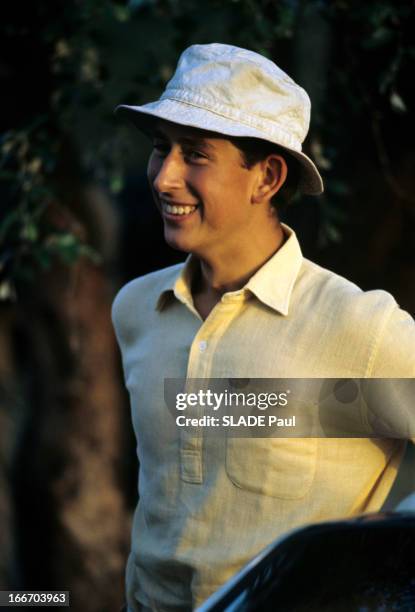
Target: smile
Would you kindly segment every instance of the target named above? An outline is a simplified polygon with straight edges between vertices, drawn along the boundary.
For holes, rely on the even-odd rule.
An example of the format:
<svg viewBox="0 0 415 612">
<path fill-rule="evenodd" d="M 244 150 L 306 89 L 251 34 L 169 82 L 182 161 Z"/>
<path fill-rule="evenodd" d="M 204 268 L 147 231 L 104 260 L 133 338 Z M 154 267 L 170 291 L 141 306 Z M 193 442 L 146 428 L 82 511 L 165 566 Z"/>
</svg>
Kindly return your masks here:
<svg viewBox="0 0 415 612">
<path fill-rule="evenodd" d="M 174 215 L 181 216 L 188 215 L 192 213 L 197 209 L 197 205 L 172 205 L 162 201 L 162 210 L 170 215 Z"/>
</svg>

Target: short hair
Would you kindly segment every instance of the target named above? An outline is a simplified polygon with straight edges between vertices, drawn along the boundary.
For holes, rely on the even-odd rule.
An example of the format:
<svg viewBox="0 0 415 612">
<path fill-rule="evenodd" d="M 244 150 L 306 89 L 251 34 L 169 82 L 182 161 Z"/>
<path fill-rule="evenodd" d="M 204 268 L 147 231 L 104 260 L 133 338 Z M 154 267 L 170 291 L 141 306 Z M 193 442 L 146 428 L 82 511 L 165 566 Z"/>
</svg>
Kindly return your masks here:
<svg viewBox="0 0 415 612">
<path fill-rule="evenodd" d="M 229 139 L 239 150 L 241 154 L 244 167 L 250 168 L 257 163 L 266 159 L 269 155 L 274 154 L 280 155 L 286 161 L 287 167 L 287 177 L 284 183 L 280 189 L 271 199 L 271 204 L 275 209 L 279 213 L 283 211 L 293 199 L 297 192 L 299 187 L 300 177 L 300 164 L 286 149 L 274 143 L 259 139 L 247 137 L 230 137 Z"/>
</svg>

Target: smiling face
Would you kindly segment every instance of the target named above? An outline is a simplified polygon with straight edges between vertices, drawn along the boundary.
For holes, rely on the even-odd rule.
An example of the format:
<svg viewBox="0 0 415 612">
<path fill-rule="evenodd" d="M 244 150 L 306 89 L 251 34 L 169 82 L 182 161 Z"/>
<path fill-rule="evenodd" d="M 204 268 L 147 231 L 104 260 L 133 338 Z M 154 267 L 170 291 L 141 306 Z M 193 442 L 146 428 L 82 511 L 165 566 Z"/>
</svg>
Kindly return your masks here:
<svg viewBox="0 0 415 612">
<path fill-rule="evenodd" d="M 155 202 L 163 218 L 165 239 L 169 245 L 176 249 L 193 253 L 203 258 L 211 256 L 233 256 L 258 230 L 265 217 L 258 212 L 258 206 L 252 201 L 262 173 L 258 165 L 248 169 L 244 166 L 240 152 L 229 140 L 213 133 L 160 120 L 157 124 L 153 138 L 153 149 L 148 166 L 148 177 Z"/>
</svg>

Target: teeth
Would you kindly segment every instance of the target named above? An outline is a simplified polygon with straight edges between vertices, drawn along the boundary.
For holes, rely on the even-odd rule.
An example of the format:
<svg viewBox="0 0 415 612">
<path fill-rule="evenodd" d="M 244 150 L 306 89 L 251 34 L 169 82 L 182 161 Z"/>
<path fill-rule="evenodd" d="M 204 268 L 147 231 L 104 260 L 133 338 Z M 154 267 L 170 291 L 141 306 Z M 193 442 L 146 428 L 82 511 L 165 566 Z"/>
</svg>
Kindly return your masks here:
<svg viewBox="0 0 415 612">
<path fill-rule="evenodd" d="M 163 202 L 163 206 L 166 211 L 167 212 L 171 214 L 180 215 L 190 214 L 196 210 L 197 206 L 173 206 L 169 204 Z"/>
</svg>

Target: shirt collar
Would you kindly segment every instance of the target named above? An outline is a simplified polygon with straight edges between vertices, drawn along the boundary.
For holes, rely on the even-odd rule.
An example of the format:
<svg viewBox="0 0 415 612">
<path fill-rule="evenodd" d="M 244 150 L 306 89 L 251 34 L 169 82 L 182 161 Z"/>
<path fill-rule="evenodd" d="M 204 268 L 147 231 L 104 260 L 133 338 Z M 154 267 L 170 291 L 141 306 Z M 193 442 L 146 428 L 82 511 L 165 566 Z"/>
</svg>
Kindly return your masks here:
<svg viewBox="0 0 415 612">
<path fill-rule="evenodd" d="M 183 263 L 178 267 L 176 267 L 175 273 L 167 276 L 164 285 L 161 287 L 156 306 L 157 310 L 163 310 L 166 305 L 175 297 L 180 301 L 193 309 L 193 300 L 191 292 L 192 281 L 195 271 L 195 269 L 198 264 L 196 258 L 190 254 Z"/>
<path fill-rule="evenodd" d="M 288 225 L 281 224 L 287 239 L 281 248 L 252 276 L 240 292 L 248 291 L 255 295 L 260 301 L 283 315 L 287 315 L 289 311 L 289 304 L 293 288 L 302 264 L 303 257 L 299 243 L 295 233 Z M 191 287 L 197 261 L 194 256 L 190 255 L 175 274 L 169 277 L 162 288 L 157 303 L 157 309 L 161 310 L 166 306 L 173 296 L 194 311 Z"/>
<path fill-rule="evenodd" d="M 300 246 L 294 230 L 284 224 L 281 224 L 286 236 L 286 241 L 280 249 L 251 277 L 245 287 L 251 291 L 259 300 L 283 315 L 287 315 L 289 311 L 289 305 L 292 292 L 294 285 L 301 267 L 303 258 Z"/>
</svg>

